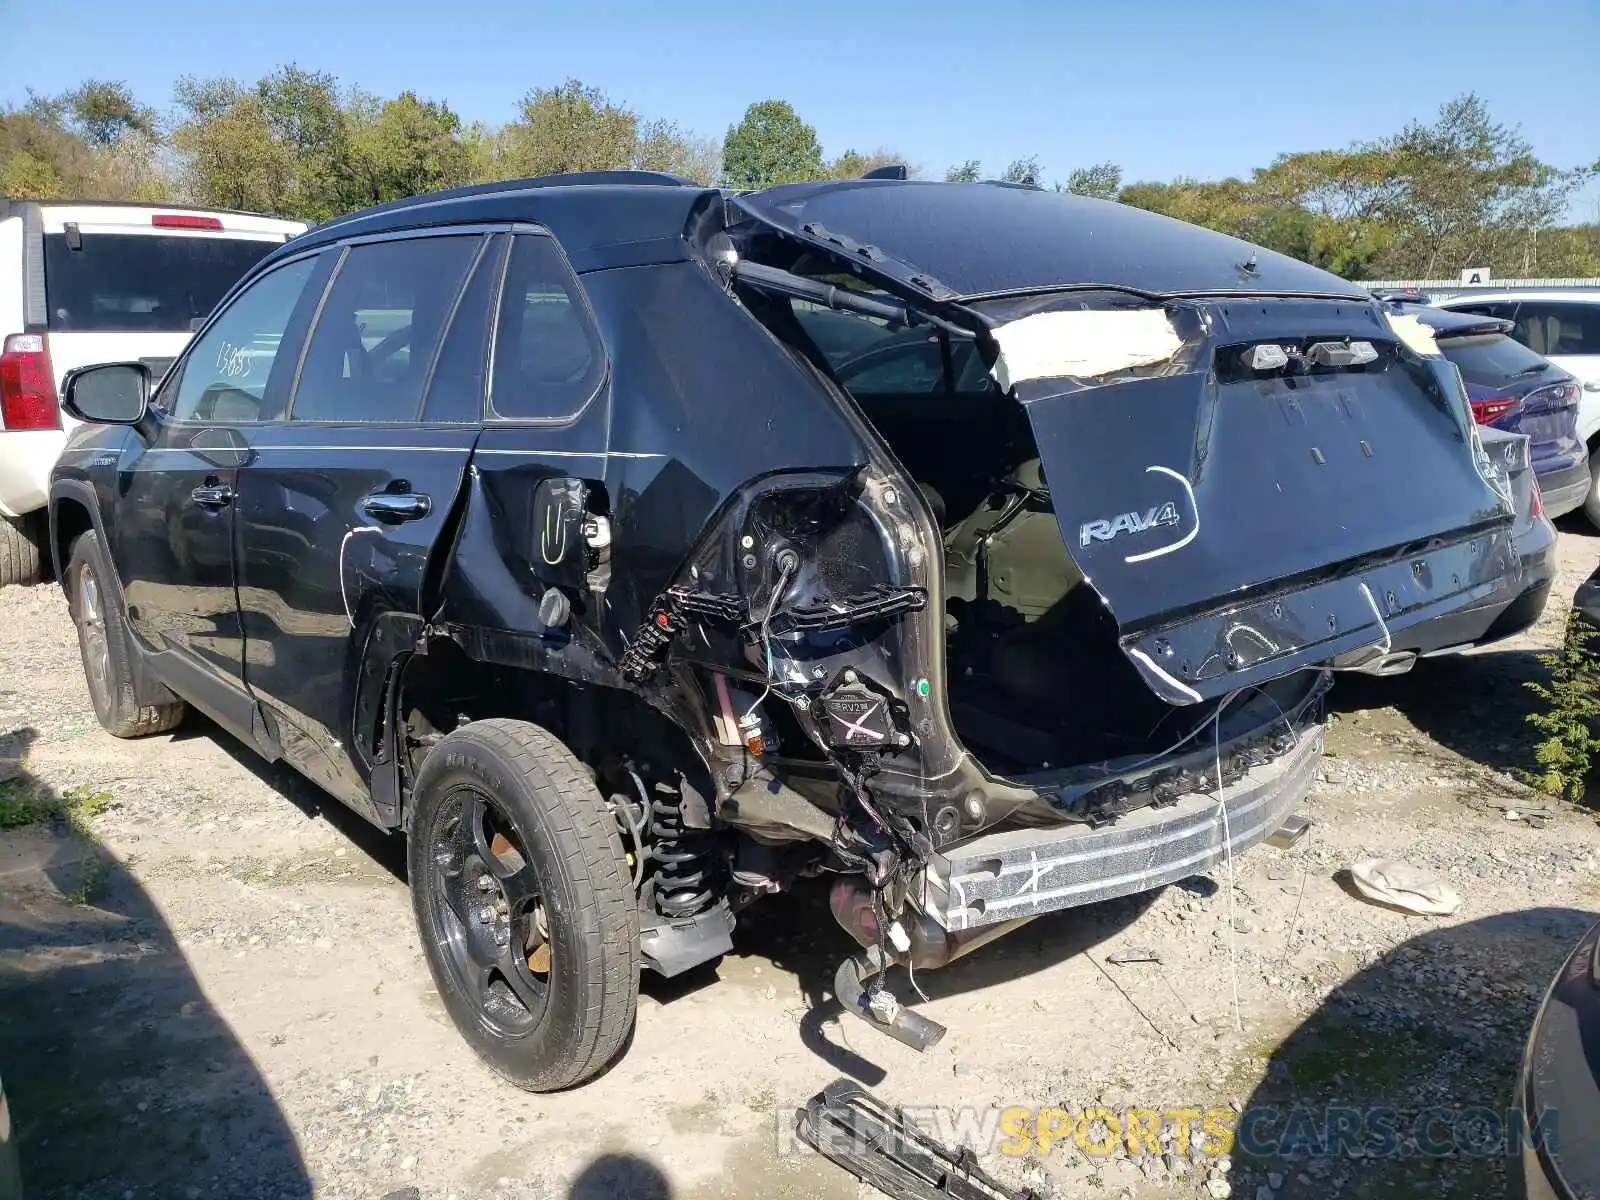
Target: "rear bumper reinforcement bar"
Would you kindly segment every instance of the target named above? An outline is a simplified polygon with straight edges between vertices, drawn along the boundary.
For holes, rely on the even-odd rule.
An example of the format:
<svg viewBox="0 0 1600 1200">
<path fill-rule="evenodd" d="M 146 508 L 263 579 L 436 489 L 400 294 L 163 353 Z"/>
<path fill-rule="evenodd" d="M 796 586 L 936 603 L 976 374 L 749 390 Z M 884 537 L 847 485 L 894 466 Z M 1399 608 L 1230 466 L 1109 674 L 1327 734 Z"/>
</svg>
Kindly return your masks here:
<svg viewBox="0 0 1600 1200">
<path fill-rule="evenodd" d="M 1097 828 L 1077 823 L 1045 828 L 1012 829 L 985 834 L 935 854 L 912 885 L 912 901 L 946 930 L 963 930 L 1146 891 L 1206 870 L 1226 857 L 1223 818 L 1214 794 L 1190 794 L 1165 807 L 1147 806 Z M 1323 728 L 1318 724 L 1303 731 L 1287 754 L 1253 768 L 1222 792 L 1233 853 L 1238 854 L 1270 835 L 1309 791 L 1322 752 Z"/>
</svg>

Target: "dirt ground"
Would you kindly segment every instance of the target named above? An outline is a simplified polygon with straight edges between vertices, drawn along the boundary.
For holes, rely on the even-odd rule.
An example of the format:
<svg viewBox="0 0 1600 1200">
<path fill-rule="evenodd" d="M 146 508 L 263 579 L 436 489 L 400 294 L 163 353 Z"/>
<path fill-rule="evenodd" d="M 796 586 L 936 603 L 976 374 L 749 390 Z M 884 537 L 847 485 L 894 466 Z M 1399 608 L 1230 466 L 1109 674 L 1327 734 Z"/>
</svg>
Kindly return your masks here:
<svg viewBox="0 0 1600 1200">
<path fill-rule="evenodd" d="M 0 591 L 0 777 L 87 814 L 0 833 L 0 1070 L 11 1095 L 30 1198 L 305 1197 L 856 1197 L 847 1173 L 781 1138 L 796 1104 L 842 1075 L 899 1104 L 969 1110 L 985 1164 L 1042 1194 L 1120 1197 L 1490 1196 L 1504 1193 L 1505 1161 L 1495 1153 L 1422 1153 L 1405 1133 L 1422 1110 L 1504 1112 L 1527 1028 L 1547 981 L 1600 907 L 1600 831 L 1592 810 L 1535 802 L 1507 774 L 1530 760 L 1535 651 L 1556 644 L 1567 600 L 1600 555 L 1600 539 L 1574 525 L 1561 535 L 1562 576 L 1543 622 L 1527 636 L 1469 656 L 1427 663 L 1405 678 L 1340 682 L 1323 776 L 1304 808 L 1315 827 L 1290 851 L 1262 846 L 1237 859 L 1231 897 L 1225 870 L 1146 897 L 1055 915 L 918 982 L 950 1035 L 922 1057 L 839 1014 L 826 991 L 847 945 L 817 888 L 769 902 L 742 921 L 733 956 L 670 987 L 647 979 L 631 1049 L 607 1075 L 562 1096 L 523 1095 L 481 1068 L 450 1026 L 418 952 L 400 845 L 196 717 L 174 735 L 121 743 L 100 731 L 90 709 L 64 600 L 55 586 Z M 993 1123 L 1002 1109 L 1214 1108 L 1240 1121 L 1294 1103 L 1393 1109 L 1401 1133 L 1391 1152 L 1232 1154 L 1166 1140 L 1102 1156 L 1075 1143 L 996 1145 Z M 1444 877 L 1465 899 L 1451 918 L 1410 916 L 1355 899 L 1340 873 L 1356 859 L 1399 856 Z"/>
</svg>

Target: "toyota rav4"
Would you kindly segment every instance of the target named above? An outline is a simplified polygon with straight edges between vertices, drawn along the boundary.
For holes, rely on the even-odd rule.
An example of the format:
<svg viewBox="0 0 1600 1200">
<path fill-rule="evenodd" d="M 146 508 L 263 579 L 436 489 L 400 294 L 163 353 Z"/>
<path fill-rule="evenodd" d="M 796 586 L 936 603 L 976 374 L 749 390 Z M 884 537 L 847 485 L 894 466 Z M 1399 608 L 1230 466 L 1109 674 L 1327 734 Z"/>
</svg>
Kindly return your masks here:
<svg viewBox="0 0 1600 1200">
<path fill-rule="evenodd" d="M 154 391 L 145 363 L 84 367 L 66 380 L 64 404 L 82 419 L 52 477 L 51 536 L 99 720 L 119 737 L 170 730 L 190 704 L 270 759 L 283 759 L 380 827 L 404 830 L 421 944 L 449 1012 L 473 1048 L 514 1083 L 543 1091 L 584 1081 L 619 1053 L 631 1031 L 641 967 L 672 976 L 726 953 L 739 911 L 807 876 L 831 874 L 833 913 L 862 946 L 834 979 L 845 1009 L 919 1049 L 943 1031 L 884 986 L 891 966 L 937 967 L 1038 914 L 1164 885 L 1241 852 L 1282 825 L 1317 770 L 1328 665 L 1381 660 L 1421 623 L 1471 611 L 1485 626 L 1523 590 L 1507 475 L 1483 449 L 1457 372 L 1359 289 L 1304 264 L 1146 211 L 1026 187 L 865 179 L 734 194 L 651 174 L 590 174 L 468 188 L 385 205 L 316 227 L 268 256 L 231 291 Z"/>
</svg>

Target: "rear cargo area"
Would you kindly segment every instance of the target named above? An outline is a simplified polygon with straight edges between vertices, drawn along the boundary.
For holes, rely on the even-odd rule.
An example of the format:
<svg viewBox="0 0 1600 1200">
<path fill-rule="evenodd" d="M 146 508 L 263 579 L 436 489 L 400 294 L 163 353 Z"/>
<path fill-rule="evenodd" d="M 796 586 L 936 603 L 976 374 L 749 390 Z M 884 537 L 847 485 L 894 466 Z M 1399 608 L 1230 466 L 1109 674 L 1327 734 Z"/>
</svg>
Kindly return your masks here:
<svg viewBox="0 0 1600 1200">
<path fill-rule="evenodd" d="M 976 340 L 936 323 L 901 325 L 793 298 L 769 325 L 844 388 L 925 498 L 942 539 L 947 699 L 957 735 L 992 773 L 1013 777 L 1132 756 L 1157 756 L 1202 728 L 1226 696 L 1370 647 L 1381 653 L 1405 627 L 1514 591 L 1517 568 L 1510 547 L 1511 506 L 1483 473 L 1469 416 L 1440 369 L 1396 345 L 1371 306 L 1267 298 L 1190 307 L 1176 319 L 1170 360 L 1088 378 L 1060 375 L 1061 342 L 1038 338 L 1028 352 L 1046 368 L 1031 375 L 988 360 Z"/>
<path fill-rule="evenodd" d="M 1157 753 L 1208 721 L 1213 703 L 1176 707 L 1154 696 L 1119 646 L 1117 624 L 1066 549 L 1025 410 L 992 386 L 946 398 L 936 407 L 892 395 L 860 393 L 856 401 L 923 492 L 942 532 L 945 569 L 946 675 L 951 716 L 959 736 L 993 773 L 1014 776 L 1122 756 Z"/>
</svg>

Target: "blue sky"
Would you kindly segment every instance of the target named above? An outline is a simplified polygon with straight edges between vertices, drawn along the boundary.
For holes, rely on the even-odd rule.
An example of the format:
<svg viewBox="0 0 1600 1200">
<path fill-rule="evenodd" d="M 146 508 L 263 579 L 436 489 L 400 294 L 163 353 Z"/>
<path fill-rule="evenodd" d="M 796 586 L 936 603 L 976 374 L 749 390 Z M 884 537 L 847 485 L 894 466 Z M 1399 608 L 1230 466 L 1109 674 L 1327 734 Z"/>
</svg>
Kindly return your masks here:
<svg viewBox="0 0 1600 1200">
<path fill-rule="evenodd" d="M 841 3 L 543 3 L 538 0 L 390 0 L 358 4 L 304 0 L 164 0 L 156 5 L 107 0 L 0 1 L 7 32 L 0 53 L 0 101 L 20 102 L 28 86 L 51 93 L 89 76 L 126 79 L 145 102 L 166 107 L 177 75 L 255 77 L 291 60 L 384 95 L 408 88 L 449 103 L 468 120 L 505 121 L 526 89 L 576 76 L 648 116 L 666 116 L 702 134 L 722 134 L 755 99 L 787 98 L 818 131 L 826 152 L 893 146 L 931 175 L 972 156 L 997 173 L 1013 158 L 1037 153 L 1051 179 L 1076 166 L 1111 159 L 1132 179 L 1241 174 L 1284 151 L 1331 147 L 1393 132 L 1462 91 L 1479 91 L 1499 120 L 1519 126 L 1541 157 L 1564 168 L 1600 158 L 1600 92 L 1594 68 L 1600 45 L 1600 0 L 1456 0 L 1444 5 L 1354 0 L 1332 5 L 1164 0 L 1053 4 L 1010 0 Z M 1571 215 L 1600 220 L 1600 188 L 1591 187 Z"/>
</svg>

